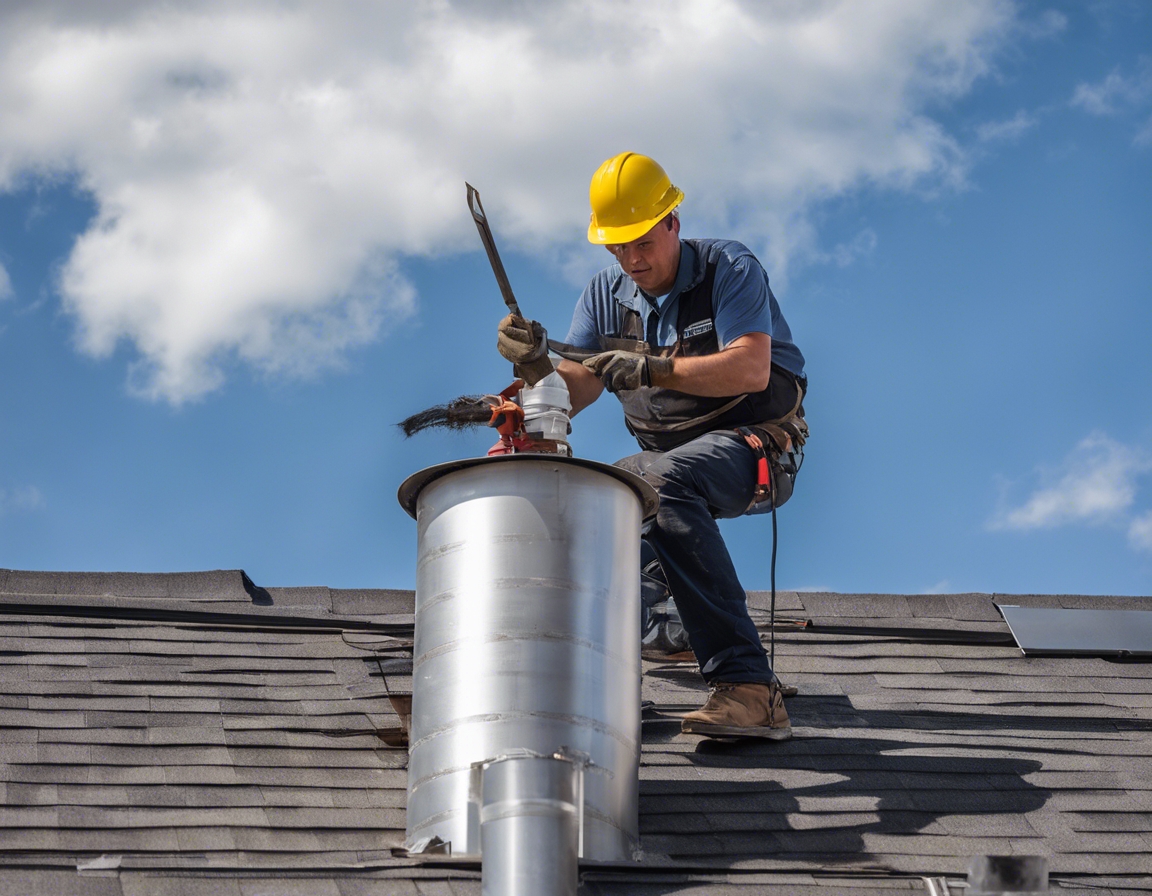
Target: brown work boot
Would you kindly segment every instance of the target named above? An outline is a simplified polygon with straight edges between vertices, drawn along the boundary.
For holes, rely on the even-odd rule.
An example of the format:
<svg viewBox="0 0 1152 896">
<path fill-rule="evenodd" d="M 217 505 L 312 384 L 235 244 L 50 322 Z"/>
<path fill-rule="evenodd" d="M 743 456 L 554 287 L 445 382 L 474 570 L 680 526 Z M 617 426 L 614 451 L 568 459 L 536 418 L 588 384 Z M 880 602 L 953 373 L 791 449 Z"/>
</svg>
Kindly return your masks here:
<svg viewBox="0 0 1152 896">
<path fill-rule="evenodd" d="M 756 683 L 715 682 L 706 703 L 702 708 L 683 716 L 682 732 L 715 737 L 755 737 L 779 740 L 789 739 L 792 733 L 789 719 L 779 690 L 773 685 Z"/>
</svg>

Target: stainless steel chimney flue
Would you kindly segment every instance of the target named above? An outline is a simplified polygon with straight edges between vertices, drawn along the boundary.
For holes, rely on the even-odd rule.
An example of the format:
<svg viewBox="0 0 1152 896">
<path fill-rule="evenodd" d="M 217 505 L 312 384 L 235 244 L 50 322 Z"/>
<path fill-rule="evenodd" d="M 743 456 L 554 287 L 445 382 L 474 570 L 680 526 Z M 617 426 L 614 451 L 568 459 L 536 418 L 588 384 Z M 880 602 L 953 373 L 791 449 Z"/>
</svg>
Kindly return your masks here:
<svg viewBox="0 0 1152 896">
<path fill-rule="evenodd" d="M 525 752 L 500 757 L 481 765 L 479 795 L 482 857 L 482 896 L 576 896 L 578 885 L 578 861 L 583 802 L 584 764 L 566 755 L 541 756 Z"/>
<path fill-rule="evenodd" d="M 637 806 L 640 744 L 639 541 L 642 520 L 656 511 L 657 495 L 643 480 L 617 468 L 587 460 L 550 455 L 518 454 L 445 463 L 413 475 L 400 487 L 399 502 L 419 522 L 412 716 L 410 734 L 407 839 L 410 850 L 433 837 L 449 842 L 452 855 L 481 855 L 483 803 L 472 766 L 486 768 L 485 792 L 553 763 L 572 764 L 555 756 L 586 756 L 590 772 L 581 771 L 583 796 L 579 808 L 584 859 L 628 862 L 638 854 Z M 555 837 L 567 815 L 557 809 L 568 797 L 530 797 L 558 810 L 549 823 Z M 526 830 L 522 822 L 498 823 L 497 810 L 489 808 L 486 816 L 491 830 Z"/>
</svg>

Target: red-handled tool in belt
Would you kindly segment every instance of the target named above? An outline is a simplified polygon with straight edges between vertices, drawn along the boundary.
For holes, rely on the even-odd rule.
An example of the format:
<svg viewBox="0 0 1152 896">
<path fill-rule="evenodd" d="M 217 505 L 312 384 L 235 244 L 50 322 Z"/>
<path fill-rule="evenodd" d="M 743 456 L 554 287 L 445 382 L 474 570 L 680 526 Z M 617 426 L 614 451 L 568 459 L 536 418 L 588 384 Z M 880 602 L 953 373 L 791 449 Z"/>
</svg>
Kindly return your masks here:
<svg viewBox="0 0 1152 896">
<path fill-rule="evenodd" d="M 738 427 L 737 431 L 753 451 L 757 459 L 757 480 L 754 495 L 755 504 L 769 498 L 775 502 L 774 492 L 769 462 L 763 441 L 750 429 L 746 427 Z"/>
</svg>

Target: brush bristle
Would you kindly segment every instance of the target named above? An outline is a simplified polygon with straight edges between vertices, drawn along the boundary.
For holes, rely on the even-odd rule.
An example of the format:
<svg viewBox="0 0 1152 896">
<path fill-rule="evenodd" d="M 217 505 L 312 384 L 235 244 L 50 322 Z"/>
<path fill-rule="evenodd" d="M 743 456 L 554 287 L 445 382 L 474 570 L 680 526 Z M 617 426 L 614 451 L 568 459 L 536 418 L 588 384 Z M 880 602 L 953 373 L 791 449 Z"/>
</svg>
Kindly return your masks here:
<svg viewBox="0 0 1152 896">
<path fill-rule="evenodd" d="M 461 396 L 448 403 L 434 406 L 411 416 L 397 424 L 409 438 L 417 433 L 430 428 L 440 428 L 460 430 L 488 424 L 491 417 L 492 407 L 479 396 Z"/>
</svg>

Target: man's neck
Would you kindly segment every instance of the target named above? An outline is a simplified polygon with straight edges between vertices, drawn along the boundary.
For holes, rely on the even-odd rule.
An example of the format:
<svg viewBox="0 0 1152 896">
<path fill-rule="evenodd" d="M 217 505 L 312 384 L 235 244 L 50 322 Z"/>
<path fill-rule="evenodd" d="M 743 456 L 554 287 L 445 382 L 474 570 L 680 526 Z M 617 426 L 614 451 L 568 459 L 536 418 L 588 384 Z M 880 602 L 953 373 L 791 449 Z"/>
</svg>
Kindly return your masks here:
<svg viewBox="0 0 1152 896">
<path fill-rule="evenodd" d="M 654 302 L 662 297 L 667 295 L 671 292 L 675 285 L 679 276 L 679 268 L 684 256 L 682 242 L 678 241 L 676 252 L 676 265 L 672 272 L 671 279 L 661 284 L 651 295 L 647 291 L 641 290 L 644 295 Z"/>
</svg>

